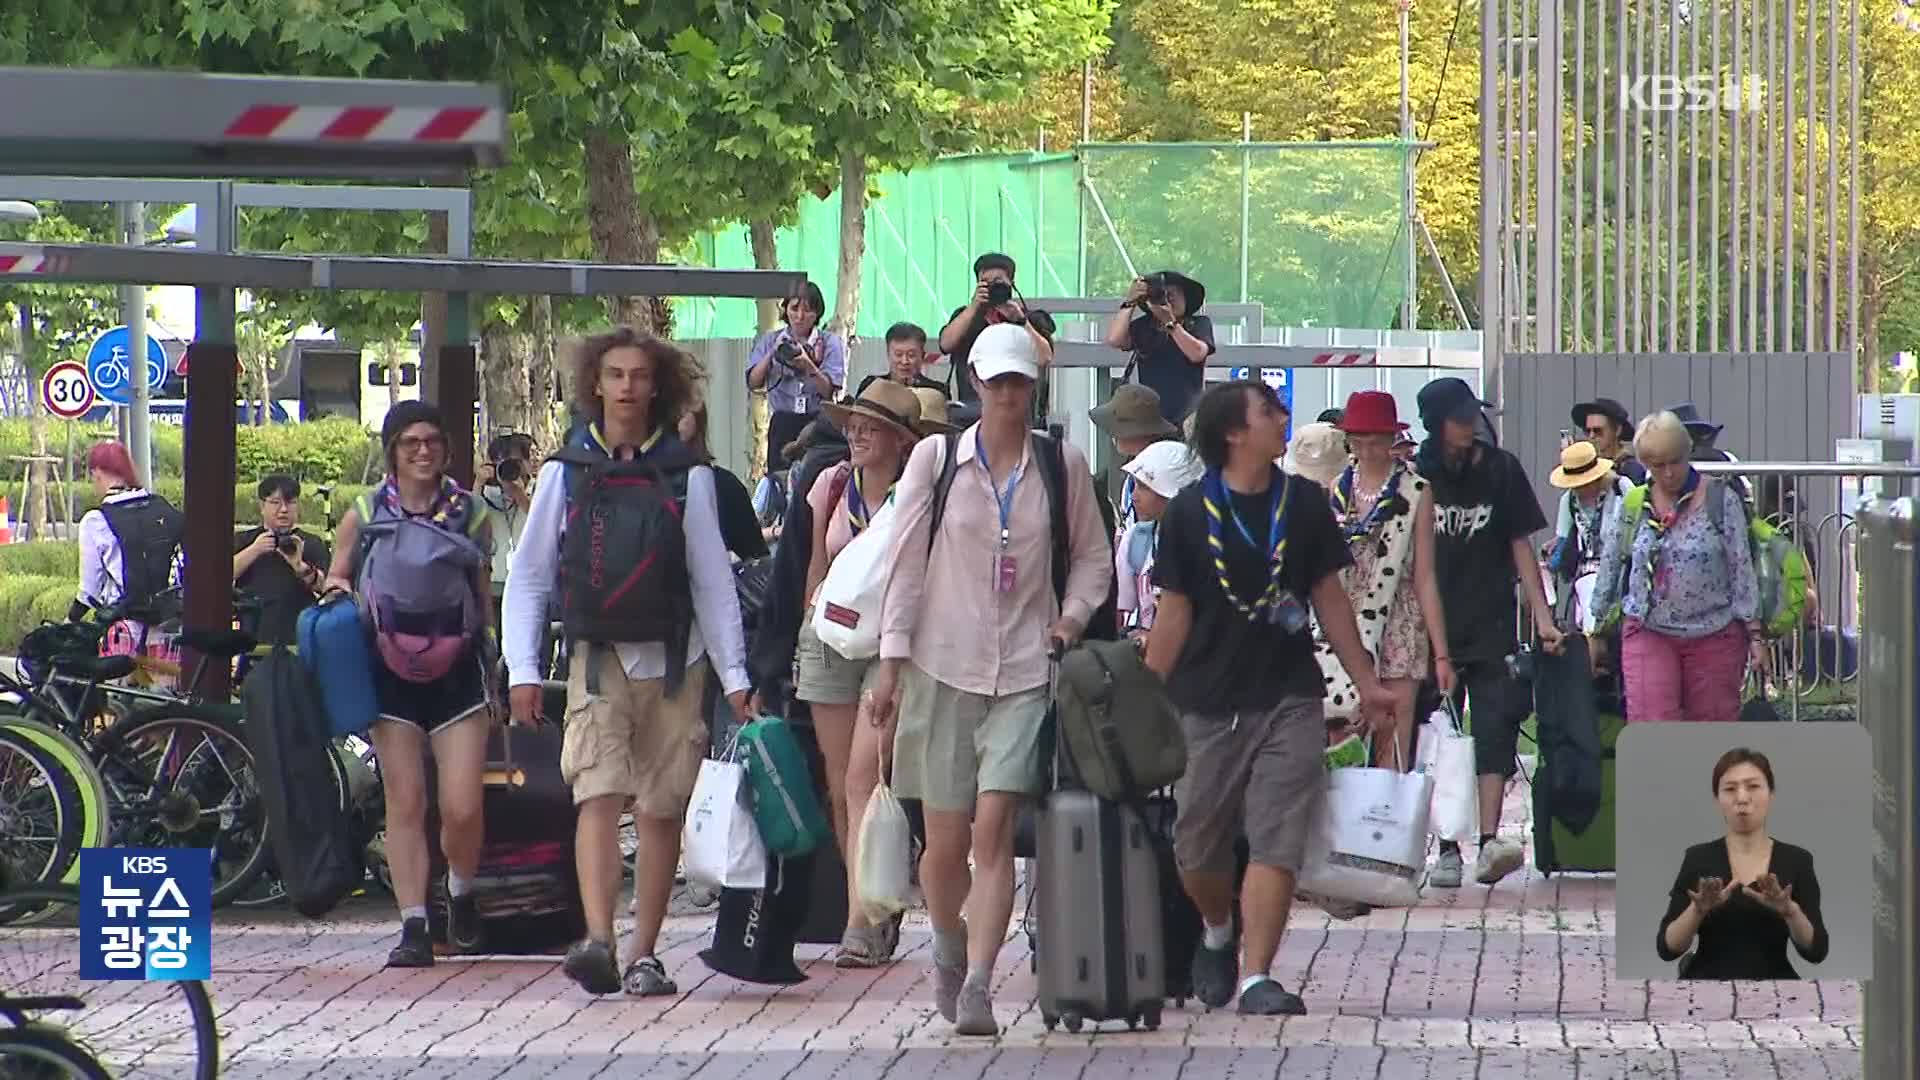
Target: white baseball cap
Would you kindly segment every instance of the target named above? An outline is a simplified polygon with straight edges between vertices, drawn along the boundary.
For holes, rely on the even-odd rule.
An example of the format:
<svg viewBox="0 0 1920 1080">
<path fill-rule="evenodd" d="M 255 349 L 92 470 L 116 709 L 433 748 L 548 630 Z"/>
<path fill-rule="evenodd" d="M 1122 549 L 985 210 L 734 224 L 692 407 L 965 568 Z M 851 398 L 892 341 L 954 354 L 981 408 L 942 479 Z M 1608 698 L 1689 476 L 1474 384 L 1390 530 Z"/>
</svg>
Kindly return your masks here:
<svg viewBox="0 0 1920 1080">
<path fill-rule="evenodd" d="M 1033 338 L 1025 326 L 1006 323 L 988 325 L 977 337 L 969 353 L 969 362 L 975 374 L 984 381 L 1009 373 L 1022 375 L 1037 380 L 1039 373 L 1037 353 Z"/>
<path fill-rule="evenodd" d="M 1163 497 L 1172 498 L 1187 486 L 1202 478 L 1204 471 L 1203 463 L 1183 442 L 1164 440 L 1150 445 L 1123 466 L 1125 472 Z"/>
</svg>

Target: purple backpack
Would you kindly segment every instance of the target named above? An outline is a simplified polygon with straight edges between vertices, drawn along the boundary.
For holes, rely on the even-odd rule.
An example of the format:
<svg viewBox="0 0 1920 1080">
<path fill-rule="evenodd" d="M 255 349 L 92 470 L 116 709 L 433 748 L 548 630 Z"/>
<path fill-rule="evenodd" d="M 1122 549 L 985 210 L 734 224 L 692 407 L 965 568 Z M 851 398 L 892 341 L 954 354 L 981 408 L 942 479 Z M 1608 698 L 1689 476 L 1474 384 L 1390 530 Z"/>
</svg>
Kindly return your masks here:
<svg viewBox="0 0 1920 1080">
<path fill-rule="evenodd" d="M 391 673 L 413 683 L 431 683 L 445 676 L 473 644 L 484 622 L 473 580 L 487 557 L 473 535 L 485 521 L 469 493 L 451 485 L 432 515 L 414 516 L 400 512 L 389 484 L 358 500 L 360 558 L 355 585 L 363 617 L 371 631 L 376 652 Z"/>
</svg>

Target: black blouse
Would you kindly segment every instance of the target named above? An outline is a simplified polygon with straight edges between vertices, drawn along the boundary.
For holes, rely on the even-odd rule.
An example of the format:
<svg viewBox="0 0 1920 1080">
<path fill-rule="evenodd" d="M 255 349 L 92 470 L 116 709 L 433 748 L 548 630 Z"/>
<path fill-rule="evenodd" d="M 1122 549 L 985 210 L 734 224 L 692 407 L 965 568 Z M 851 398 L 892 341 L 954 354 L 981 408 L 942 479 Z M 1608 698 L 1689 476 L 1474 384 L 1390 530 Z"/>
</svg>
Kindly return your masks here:
<svg viewBox="0 0 1920 1080">
<path fill-rule="evenodd" d="M 1694 956 L 1680 977 L 1692 980 L 1792 980 L 1800 978 L 1790 962 L 1787 950 L 1791 938 L 1785 921 L 1752 896 L 1738 891 L 1702 920 L 1696 935 Z M 1775 839 L 1767 868 L 1791 894 L 1814 928 L 1813 938 L 1808 948 L 1795 950 L 1809 963 L 1823 963 L 1829 952 L 1829 940 L 1821 910 L 1821 892 L 1809 850 Z M 1666 947 L 1666 928 L 1692 904 L 1689 894 L 1703 877 L 1732 878 L 1730 858 L 1725 838 L 1688 847 L 1671 892 L 1669 907 L 1661 923 L 1657 946 L 1660 957 L 1669 963 L 1682 957 Z"/>
</svg>

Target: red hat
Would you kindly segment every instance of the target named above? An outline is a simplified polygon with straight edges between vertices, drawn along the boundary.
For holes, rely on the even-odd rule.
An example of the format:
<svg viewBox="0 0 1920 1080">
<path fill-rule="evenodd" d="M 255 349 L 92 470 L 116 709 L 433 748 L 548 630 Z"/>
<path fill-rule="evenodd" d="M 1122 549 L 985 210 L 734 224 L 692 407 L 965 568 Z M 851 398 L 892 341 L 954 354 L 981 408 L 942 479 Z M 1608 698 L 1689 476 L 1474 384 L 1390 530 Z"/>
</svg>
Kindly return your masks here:
<svg viewBox="0 0 1920 1080">
<path fill-rule="evenodd" d="M 1408 425 L 1398 420 L 1396 402 L 1392 394 L 1376 390 L 1356 391 L 1349 397 L 1339 427 L 1346 434 L 1391 434 L 1407 431 Z"/>
</svg>

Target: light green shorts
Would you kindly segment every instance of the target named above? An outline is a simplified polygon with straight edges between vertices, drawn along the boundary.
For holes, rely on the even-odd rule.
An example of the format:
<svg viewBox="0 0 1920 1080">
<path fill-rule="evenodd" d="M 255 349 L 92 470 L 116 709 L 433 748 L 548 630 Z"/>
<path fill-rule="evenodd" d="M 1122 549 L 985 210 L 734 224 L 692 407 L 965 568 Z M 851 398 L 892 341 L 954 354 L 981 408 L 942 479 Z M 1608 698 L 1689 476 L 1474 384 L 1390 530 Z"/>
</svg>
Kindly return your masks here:
<svg viewBox="0 0 1920 1080">
<path fill-rule="evenodd" d="M 857 704 L 863 686 L 876 665 L 875 659 L 849 660 L 821 642 L 809 622 L 802 625 L 796 645 L 795 653 L 798 669 L 795 682 L 795 694 L 799 700 L 813 704 L 853 706 Z"/>
<path fill-rule="evenodd" d="M 1003 792 L 1036 795 L 1044 790 L 1044 774 L 1040 757 L 1040 736 L 1050 697 L 1047 687 L 997 697 L 968 693 L 939 682 L 909 662 L 902 667 L 899 715 L 893 769 L 893 789 L 901 798 L 918 799 L 929 809 L 954 812 L 971 811 L 980 792 Z"/>
</svg>

